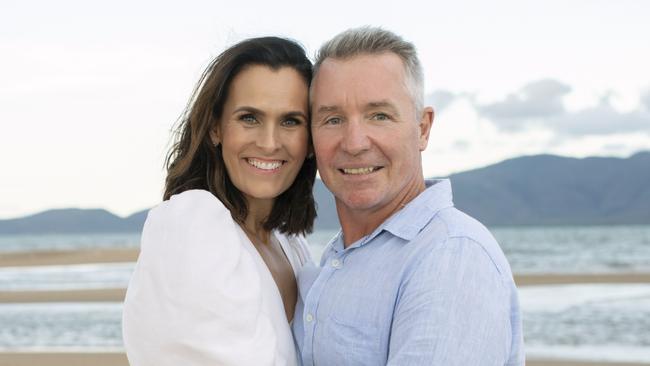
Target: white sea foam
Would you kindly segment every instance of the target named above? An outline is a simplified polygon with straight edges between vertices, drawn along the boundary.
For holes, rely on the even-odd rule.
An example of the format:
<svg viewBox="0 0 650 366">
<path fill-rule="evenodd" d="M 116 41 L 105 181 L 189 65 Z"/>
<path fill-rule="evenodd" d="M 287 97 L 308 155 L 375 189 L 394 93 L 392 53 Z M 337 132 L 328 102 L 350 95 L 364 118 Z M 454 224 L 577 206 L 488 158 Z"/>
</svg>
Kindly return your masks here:
<svg viewBox="0 0 650 366">
<path fill-rule="evenodd" d="M 529 312 L 557 312 L 564 311 L 570 308 L 587 305 L 614 306 L 619 307 L 623 306 L 632 312 L 634 308 L 650 310 L 650 284 L 573 284 L 566 285 L 525 286 L 518 289 L 520 298 L 520 302 L 523 310 Z"/>
<path fill-rule="evenodd" d="M 566 359 L 578 361 L 607 362 L 637 362 L 639 363 L 650 362 L 650 347 L 629 347 L 617 345 L 594 345 L 572 346 L 537 346 L 526 345 L 526 355 L 528 360 L 541 359 Z"/>
</svg>

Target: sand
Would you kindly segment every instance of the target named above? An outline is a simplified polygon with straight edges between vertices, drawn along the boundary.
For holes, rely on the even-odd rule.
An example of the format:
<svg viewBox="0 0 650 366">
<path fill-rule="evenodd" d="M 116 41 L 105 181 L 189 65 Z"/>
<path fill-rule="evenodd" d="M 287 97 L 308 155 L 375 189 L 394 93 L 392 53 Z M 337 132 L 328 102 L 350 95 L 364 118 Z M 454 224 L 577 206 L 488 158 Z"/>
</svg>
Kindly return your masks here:
<svg viewBox="0 0 650 366">
<path fill-rule="evenodd" d="M 543 285 L 560 284 L 567 284 L 608 283 L 650 283 L 650 273 L 603 273 L 599 274 L 545 274 L 523 275 L 515 275 L 515 281 L 518 286 Z"/>
<path fill-rule="evenodd" d="M 35 366 L 33 365 L 45 366 L 128 366 L 128 361 L 124 353 L 116 352 L 33 352 L 0 352 L 0 366 Z M 648 363 L 633 363 L 599 362 L 571 361 L 560 360 L 527 360 L 526 366 L 650 366 Z"/>
<path fill-rule="evenodd" d="M 120 352 L 77 352 L 73 353 L 63 352 L 0 352 L 0 366 L 129 366 L 125 353 Z"/>
<path fill-rule="evenodd" d="M 30 303 L 53 302 L 121 302 L 125 299 L 126 288 L 103 288 L 100 289 L 66 290 L 44 291 L 0 291 L 0 303 Z"/>
<path fill-rule="evenodd" d="M 111 263 L 134 262 L 138 255 L 138 249 L 95 249 L 91 250 L 59 251 L 48 251 L 9 253 L 0 254 L 0 267 L 38 266 L 43 265 L 65 265 L 95 263 Z M 10 365 L 15 366 L 37 365 L 44 366 L 129 366 L 125 354 L 118 352 L 0 352 L 0 366 Z M 55 291 L 0 291 L 0 303 L 50 302 L 123 301 L 125 293 L 124 288 L 111 288 L 109 289 L 59 290 Z M 518 286 L 585 283 L 650 283 L 650 273 L 609 273 L 605 274 L 539 274 L 515 275 L 515 280 Z M 539 359 L 526 361 L 528 366 L 650 366 L 650 363 L 595 362 Z"/>
<path fill-rule="evenodd" d="M 139 249 L 90 249 L 86 250 L 54 251 L 56 250 L 44 251 L 16 252 L 0 253 L 0 267 L 19 266 L 61 265 L 96 263 L 109 263 L 132 262 L 137 260 Z"/>
</svg>

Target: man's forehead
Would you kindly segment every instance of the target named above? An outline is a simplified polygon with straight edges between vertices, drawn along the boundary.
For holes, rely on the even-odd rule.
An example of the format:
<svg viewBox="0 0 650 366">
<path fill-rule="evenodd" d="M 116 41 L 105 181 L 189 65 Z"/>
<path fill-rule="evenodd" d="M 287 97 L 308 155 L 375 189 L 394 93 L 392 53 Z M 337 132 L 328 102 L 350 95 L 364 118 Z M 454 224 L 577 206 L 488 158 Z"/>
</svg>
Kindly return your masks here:
<svg viewBox="0 0 650 366">
<path fill-rule="evenodd" d="M 384 52 L 375 54 L 364 53 L 343 58 L 327 57 L 320 65 L 317 72 L 317 79 L 323 71 L 332 71 L 336 73 L 339 73 L 346 70 L 354 70 L 381 69 L 403 75 L 405 70 L 404 64 L 402 60 L 397 54 L 390 52 Z"/>
<path fill-rule="evenodd" d="M 343 59 L 327 58 L 321 65 L 311 89 L 312 93 L 311 97 L 312 107 L 316 111 L 322 108 L 331 110 L 342 103 L 353 102 L 358 105 L 386 104 L 395 102 L 393 99 L 402 97 L 395 94 L 408 93 L 408 83 L 401 59 L 397 55 L 390 53 L 383 53 L 374 55 L 365 54 Z"/>
<path fill-rule="evenodd" d="M 388 109 L 395 110 L 396 108 L 395 104 L 391 100 L 387 99 L 379 99 L 375 100 L 369 99 L 359 104 L 363 110 L 380 109 Z M 314 112 L 318 114 L 321 113 L 325 113 L 338 112 L 346 108 L 346 104 L 320 104 L 315 106 Z"/>
</svg>

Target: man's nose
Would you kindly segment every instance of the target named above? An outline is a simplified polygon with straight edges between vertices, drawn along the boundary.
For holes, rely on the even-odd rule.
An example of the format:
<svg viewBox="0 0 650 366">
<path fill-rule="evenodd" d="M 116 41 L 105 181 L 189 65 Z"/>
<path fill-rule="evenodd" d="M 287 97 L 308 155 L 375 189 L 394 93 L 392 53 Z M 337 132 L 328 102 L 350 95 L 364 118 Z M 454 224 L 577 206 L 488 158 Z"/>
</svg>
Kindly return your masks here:
<svg viewBox="0 0 650 366">
<path fill-rule="evenodd" d="M 350 155 L 357 155 L 370 149 L 371 143 L 368 134 L 368 126 L 364 124 L 364 120 L 358 119 L 356 120 L 350 120 L 347 124 L 341 144 L 341 148 Z"/>
</svg>

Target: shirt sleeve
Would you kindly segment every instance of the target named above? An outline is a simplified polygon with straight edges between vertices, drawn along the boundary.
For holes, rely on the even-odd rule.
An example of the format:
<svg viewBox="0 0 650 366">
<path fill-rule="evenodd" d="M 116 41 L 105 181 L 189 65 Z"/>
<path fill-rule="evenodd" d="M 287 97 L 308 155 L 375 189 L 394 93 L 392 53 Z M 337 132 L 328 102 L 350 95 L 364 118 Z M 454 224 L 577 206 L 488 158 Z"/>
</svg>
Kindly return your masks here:
<svg viewBox="0 0 650 366">
<path fill-rule="evenodd" d="M 242 245 L 240 236 L 228 210 L 210 192 L 194 190 L 173 197 L 150 212 L 144 226 L 141 242 L 141 251 L 127 291 L 123 312 L 123 341 L 131 366 L 212 365 L 278 365 L 275 352 L 276 337 L 270 318 L 262 303 L 261 281 L 254 260 Z"/>
<path fill-rule="evenodd" d="M 458 366 L 484 366 L 505 365 L 508 361 L 512 338 L 510 322 L 510 290 L 503 276 L 482 247 L 470 238 L 451 238 L 441 247 L 424 256 L 401 285 L 396 306 L 390 337 L 388 365 L 435 365 Z"/>
</svg>

